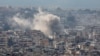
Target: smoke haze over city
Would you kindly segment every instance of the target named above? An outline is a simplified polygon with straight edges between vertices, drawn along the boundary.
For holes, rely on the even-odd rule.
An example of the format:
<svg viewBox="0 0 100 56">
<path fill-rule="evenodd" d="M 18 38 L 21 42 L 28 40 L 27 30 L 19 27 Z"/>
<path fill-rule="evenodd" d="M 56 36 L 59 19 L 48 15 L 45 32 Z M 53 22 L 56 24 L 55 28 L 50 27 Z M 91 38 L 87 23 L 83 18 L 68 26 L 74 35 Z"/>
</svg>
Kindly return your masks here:
<svg viewBox="0 0 100 56">
<path fill-rule="evenodd" d="M 0 56 L 100 56 L 100 5 L 100 1 L 98 0 L 0 0 Z"/>
</svg>

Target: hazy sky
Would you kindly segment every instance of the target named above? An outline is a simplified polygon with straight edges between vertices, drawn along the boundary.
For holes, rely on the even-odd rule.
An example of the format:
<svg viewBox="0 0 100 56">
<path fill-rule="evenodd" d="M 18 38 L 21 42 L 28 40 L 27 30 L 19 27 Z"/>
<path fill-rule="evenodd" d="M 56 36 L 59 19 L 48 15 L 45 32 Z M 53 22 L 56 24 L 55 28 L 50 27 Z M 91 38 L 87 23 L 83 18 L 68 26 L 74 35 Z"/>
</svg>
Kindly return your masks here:
<svg viewBox="0 0 100 56">
<path fill-rule="evenodd" d="M 76 9 L 85 8 L 98 9 L 100 9 L 100 0 L 0 0 L 0 6 L 4 6 L 8 5 L 15 6 L 34 6 L 47 7 L 55 7 L 68 8 Z"/>
</svg>

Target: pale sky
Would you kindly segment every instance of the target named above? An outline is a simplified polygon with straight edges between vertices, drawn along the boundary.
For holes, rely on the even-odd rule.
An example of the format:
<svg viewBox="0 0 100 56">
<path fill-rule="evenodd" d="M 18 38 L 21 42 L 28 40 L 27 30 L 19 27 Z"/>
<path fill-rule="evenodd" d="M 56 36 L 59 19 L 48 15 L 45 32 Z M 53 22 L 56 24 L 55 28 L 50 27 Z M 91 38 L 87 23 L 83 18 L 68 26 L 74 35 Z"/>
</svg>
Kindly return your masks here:
<svg viewBox="0 0 100 56">
<path fill-rule="evenodd" d="M 65 8 L 78 9 L 88 8 L 93 9 L 100 9 L 100 0 L 0 0 L 0 6 L 4 6 L 8 5 L 13 6 L 21 6 L 25 7 L 29 6 L 33 6 L 38 7 L 36 6 L 41 7 L 50 7 L 48 8 L 53 7 L 58 7 Z"/>
</svg>

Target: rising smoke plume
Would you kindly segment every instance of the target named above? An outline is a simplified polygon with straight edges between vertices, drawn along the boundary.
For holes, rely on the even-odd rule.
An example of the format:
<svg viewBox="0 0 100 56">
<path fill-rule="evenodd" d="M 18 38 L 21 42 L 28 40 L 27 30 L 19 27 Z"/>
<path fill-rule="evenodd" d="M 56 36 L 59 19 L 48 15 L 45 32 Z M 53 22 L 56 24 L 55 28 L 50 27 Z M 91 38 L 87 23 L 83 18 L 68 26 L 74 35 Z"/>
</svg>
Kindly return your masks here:
<svg viewBox="0 0 100 56">
<path fill-rule="evenodd" d="M 17 28 L 23 30 L 27 29 L 31 29 L 33 25 L 31 21 L 28 19 L 26 19 L 22 17 L 20 17 L 20 13 L 18 13 L 10 19 L 8 21 L 10 22 L 8 22 L 11 26 L 12 27 L 16 29 Z"/>
<path fill-rule="evenodd" d="M 38 11 L 40 11 L 36 14 L 35 14 L 33 19 L 32 20 L 26 19 L 24 19 L 17 16 L 19 15 L 18 13 L 16 17 L 15 15 L 12 19 L 14 25 L 15 23 L 15 25 L 21 27 L 19 28 L 26 29 L 24 28 L 34 30 L 39 30 L 45 34 L 45 35 L 51 38 L 53 38 L 49 36 L 53 36 L 55 34 L 53 33 L 59 34 L 64 32 L 64 29 L 60 22 L 60 17 L 57 16 L 46 12 L 43 12 L 39 7 Z"/>
</svg>

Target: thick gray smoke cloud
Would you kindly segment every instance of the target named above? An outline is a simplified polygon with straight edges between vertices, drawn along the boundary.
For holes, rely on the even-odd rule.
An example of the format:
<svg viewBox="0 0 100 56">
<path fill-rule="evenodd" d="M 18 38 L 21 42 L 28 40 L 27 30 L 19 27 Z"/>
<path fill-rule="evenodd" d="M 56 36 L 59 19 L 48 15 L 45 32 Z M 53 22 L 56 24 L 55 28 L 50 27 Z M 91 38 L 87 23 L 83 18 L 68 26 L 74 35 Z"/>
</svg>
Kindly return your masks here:
<svg viewBox="0 0 100 56">
<path fill-rule="evenodd" d="M 46 12 L 43 12 L 40 8 L 38 9 L 39 13 L 35 14 L 33 19 L 32 20 L 31 22 L 29 19 L 24 19 L 17 16 L 20 14 L 18 14 L 12 18 L 13 25 L 14 24 L 18 26 L 23 29 L 27 28 L 33 30 L 39 30 L 45 34 L 45 35 L 51 38 L 53 38 L 49 36 L 53 36 L 55 34 L 53 33 L 61 34 L 59 33 L 64 33 L 64 29 L 60 22 L 60 17 L 57 16 Z"/>
<path fill-rule="evenodd" d="M 27 29 L 31 29 L 33 26 L 32 22 L 28 19 L 26 19 L 22 17 L 20 17 L 20 13 L 18 13 L 10 19 L 8 21 L 10 22 L 8 22 L 11 26 L 12 27 L 16 29 L 16 28 L 19 29 L 23 30 Z"/>
<path fill-rule="evenodd" d="M 33 22 L 34 26 L 33 29 L 42 31 L 45 35 L 49 36 L 49 37 L 53 35 L 55 33 L 61 33 L 65 31 L 63 31 L 64 29 L 61 24 L 60 21 L 60 17 L 57 16 L 46 12 L 43 12 L 40 8 L 39 11 L 38 9 L 39 13 L 35 15 L 34 14 L 34 18 Z M 51 38 L 52 38 L 53 37 L 51 37 Z"/>
</svg>

